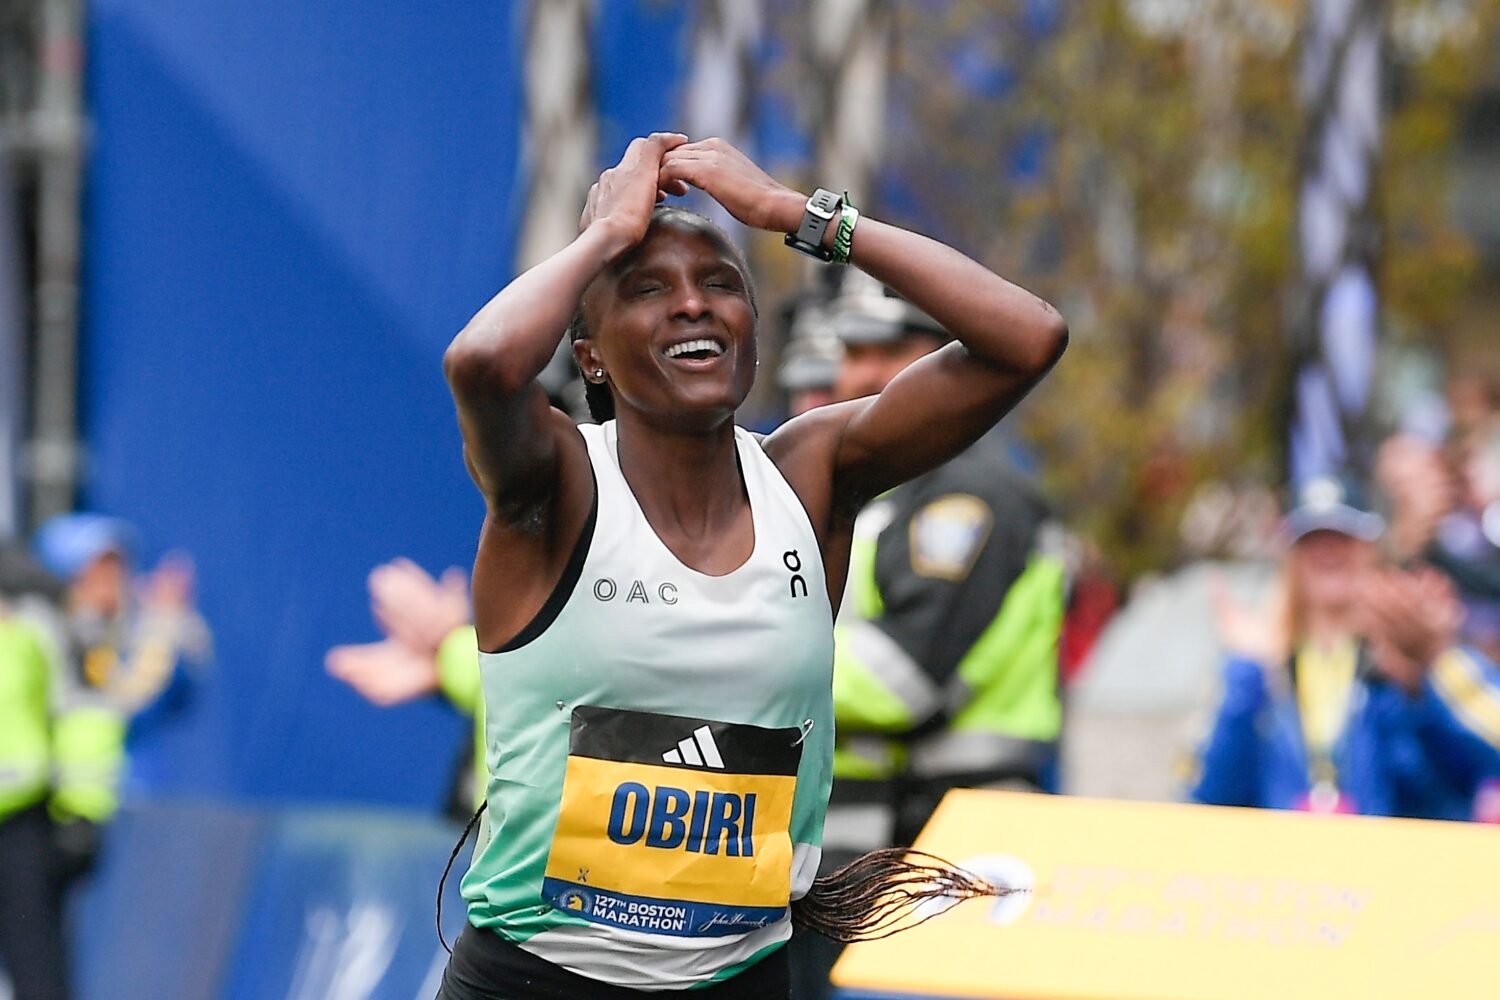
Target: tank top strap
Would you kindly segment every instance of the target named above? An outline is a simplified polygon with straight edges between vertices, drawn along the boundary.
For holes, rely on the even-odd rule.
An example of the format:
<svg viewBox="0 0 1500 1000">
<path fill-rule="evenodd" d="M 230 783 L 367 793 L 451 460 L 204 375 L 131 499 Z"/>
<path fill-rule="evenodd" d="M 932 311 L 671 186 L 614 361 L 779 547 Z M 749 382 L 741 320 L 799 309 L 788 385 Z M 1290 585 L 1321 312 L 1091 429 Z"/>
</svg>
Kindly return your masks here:
<svg viewBox="0 0 1500 1000">
<path fill-rule="evenodd" d="M 752 509 L 761 514 L 770 513 L 769 503 L 779 507 L 783 504 L 771 479 L 780 477 L 753 434 L 738 426 L 734 428 L 741 475 L 750 498 Z"/>
<path fill-rule="evenodd" d="M 788 482 L 755 435 L 737 426 L 736 435 L 742 473 L 757 518 L 756 531 L 789 528 L 800 546 L 805 546 L 814 554 L 812 560 L 821 578 L 822 560 L 818 553 L 817 536 L 802 500 Z"/>
<path fill-rule="evenodd" d="M 578 428 L 586 443 L 595 481 L 598 501 L 598 513 L 595 533 L 596 539 L 616 538 L 629 523 L 629 512 L 635 507 L 635 501 L 618 463 L 617 442 L 617 429 L 613 420 L 602 424 L 581 424 Z"/>
</svg>

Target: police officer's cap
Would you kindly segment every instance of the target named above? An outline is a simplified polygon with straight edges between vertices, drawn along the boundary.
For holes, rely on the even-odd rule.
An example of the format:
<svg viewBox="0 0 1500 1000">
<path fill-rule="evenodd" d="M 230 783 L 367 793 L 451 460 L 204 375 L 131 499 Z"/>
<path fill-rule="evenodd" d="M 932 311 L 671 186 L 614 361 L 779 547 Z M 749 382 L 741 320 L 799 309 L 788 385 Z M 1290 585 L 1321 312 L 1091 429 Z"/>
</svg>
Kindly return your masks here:
<svg viewBox="0 0 1500 1000">
<path fill-rule="evenodd" d="M 795 338 L 787 345 L 777 375 L 777 383 L 784 391 L 794 392 L 831 387 L 835 381 L 842 352 L 842 345 L 829 335 Z"/>
<path fill-rule="evenodd" d="M 783 391 L 794 392 L 830 387 L 834 382 L 843 347 L 833 333 L 831 306 L 826 299 L 808 298 L 796 305 L 789 323 L 790 333 L 777 374 L 777 383 Z"/>
<path fill-rule="evenodd" d="M 910 335 L 925 335 L 948 339 L 950 335 L 935 319 L 911 304 L 883 292 L 873 293 L 863 290 L 842 294 L 833 304 L 832 330 L 839 340 L 847 344 L 891 343 Z"/>
</svg>

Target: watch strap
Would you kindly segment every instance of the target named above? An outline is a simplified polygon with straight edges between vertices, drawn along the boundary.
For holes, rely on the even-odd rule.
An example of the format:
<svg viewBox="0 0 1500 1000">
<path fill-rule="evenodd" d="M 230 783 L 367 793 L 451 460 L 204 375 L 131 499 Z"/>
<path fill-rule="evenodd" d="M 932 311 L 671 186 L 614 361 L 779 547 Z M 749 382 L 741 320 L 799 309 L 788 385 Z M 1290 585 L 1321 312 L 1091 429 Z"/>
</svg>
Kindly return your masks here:
<svg viewBox="0 0 1500 1000">
<path fill-rule="evenodd" d="M 823 248 L 822 242 L 828 228 L 838 216 L 843 199 L 838 193 L 819 188 L 807 201 L 802 221 L 797 233 L 785 236 L 785 245 L 826 262 L 833 258 L 833 251 Z"/>
</svg>

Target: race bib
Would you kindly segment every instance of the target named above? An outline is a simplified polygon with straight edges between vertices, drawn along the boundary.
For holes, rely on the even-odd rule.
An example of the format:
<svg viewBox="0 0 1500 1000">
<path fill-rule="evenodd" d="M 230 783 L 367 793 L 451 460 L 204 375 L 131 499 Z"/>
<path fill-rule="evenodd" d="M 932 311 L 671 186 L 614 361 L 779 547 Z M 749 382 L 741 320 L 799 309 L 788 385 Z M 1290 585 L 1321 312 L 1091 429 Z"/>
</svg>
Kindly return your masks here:
<svg viewBox="0 0 1500 1000">
<path fill-rule="evenodd" d="M 787 913 L 793 851 L 789 829 L 801 746 L 798 728 L 773 729 L 708 720 L 581 705 L 572 712 L 569 751 L 559 817 L 544 876 L 543 896 L 551 905 L 597 923 L 644 932 L 694 937 L 739 934 L 777 922 Z"/>
</svg>

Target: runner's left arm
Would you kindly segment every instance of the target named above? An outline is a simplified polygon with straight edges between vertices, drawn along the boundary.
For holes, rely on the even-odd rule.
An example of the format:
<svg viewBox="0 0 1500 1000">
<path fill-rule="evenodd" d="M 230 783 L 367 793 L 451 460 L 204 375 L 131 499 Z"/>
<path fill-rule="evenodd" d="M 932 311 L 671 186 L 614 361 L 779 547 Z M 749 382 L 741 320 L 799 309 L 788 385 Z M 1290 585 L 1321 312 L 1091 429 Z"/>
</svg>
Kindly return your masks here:
<svg viewBox="0 0 1500 1000">
<path fill-rule="evenodd" d="M 878 396 L 811 411 L 816 435 L 832 434 L 833 505 L 857 505 L 954 457 L 984 434 L 1044 376 L 1065 350 L 1068 328 L 1052 306 L 949 246 L 914 232 L 862 215 L 854 232 L 850 261 L 936 319 L 957 340 L 907 368 Z M 786 233 L 798 231 L 808 198 L 776 182 L 738 150 L 718 138 L 679 145 L 662 156 L 662 181 L 681 181 L 704 190 L 744 225 Z M 830 226 L 824 241 L 831 242 L 835 226 Z"/>
</svg>

